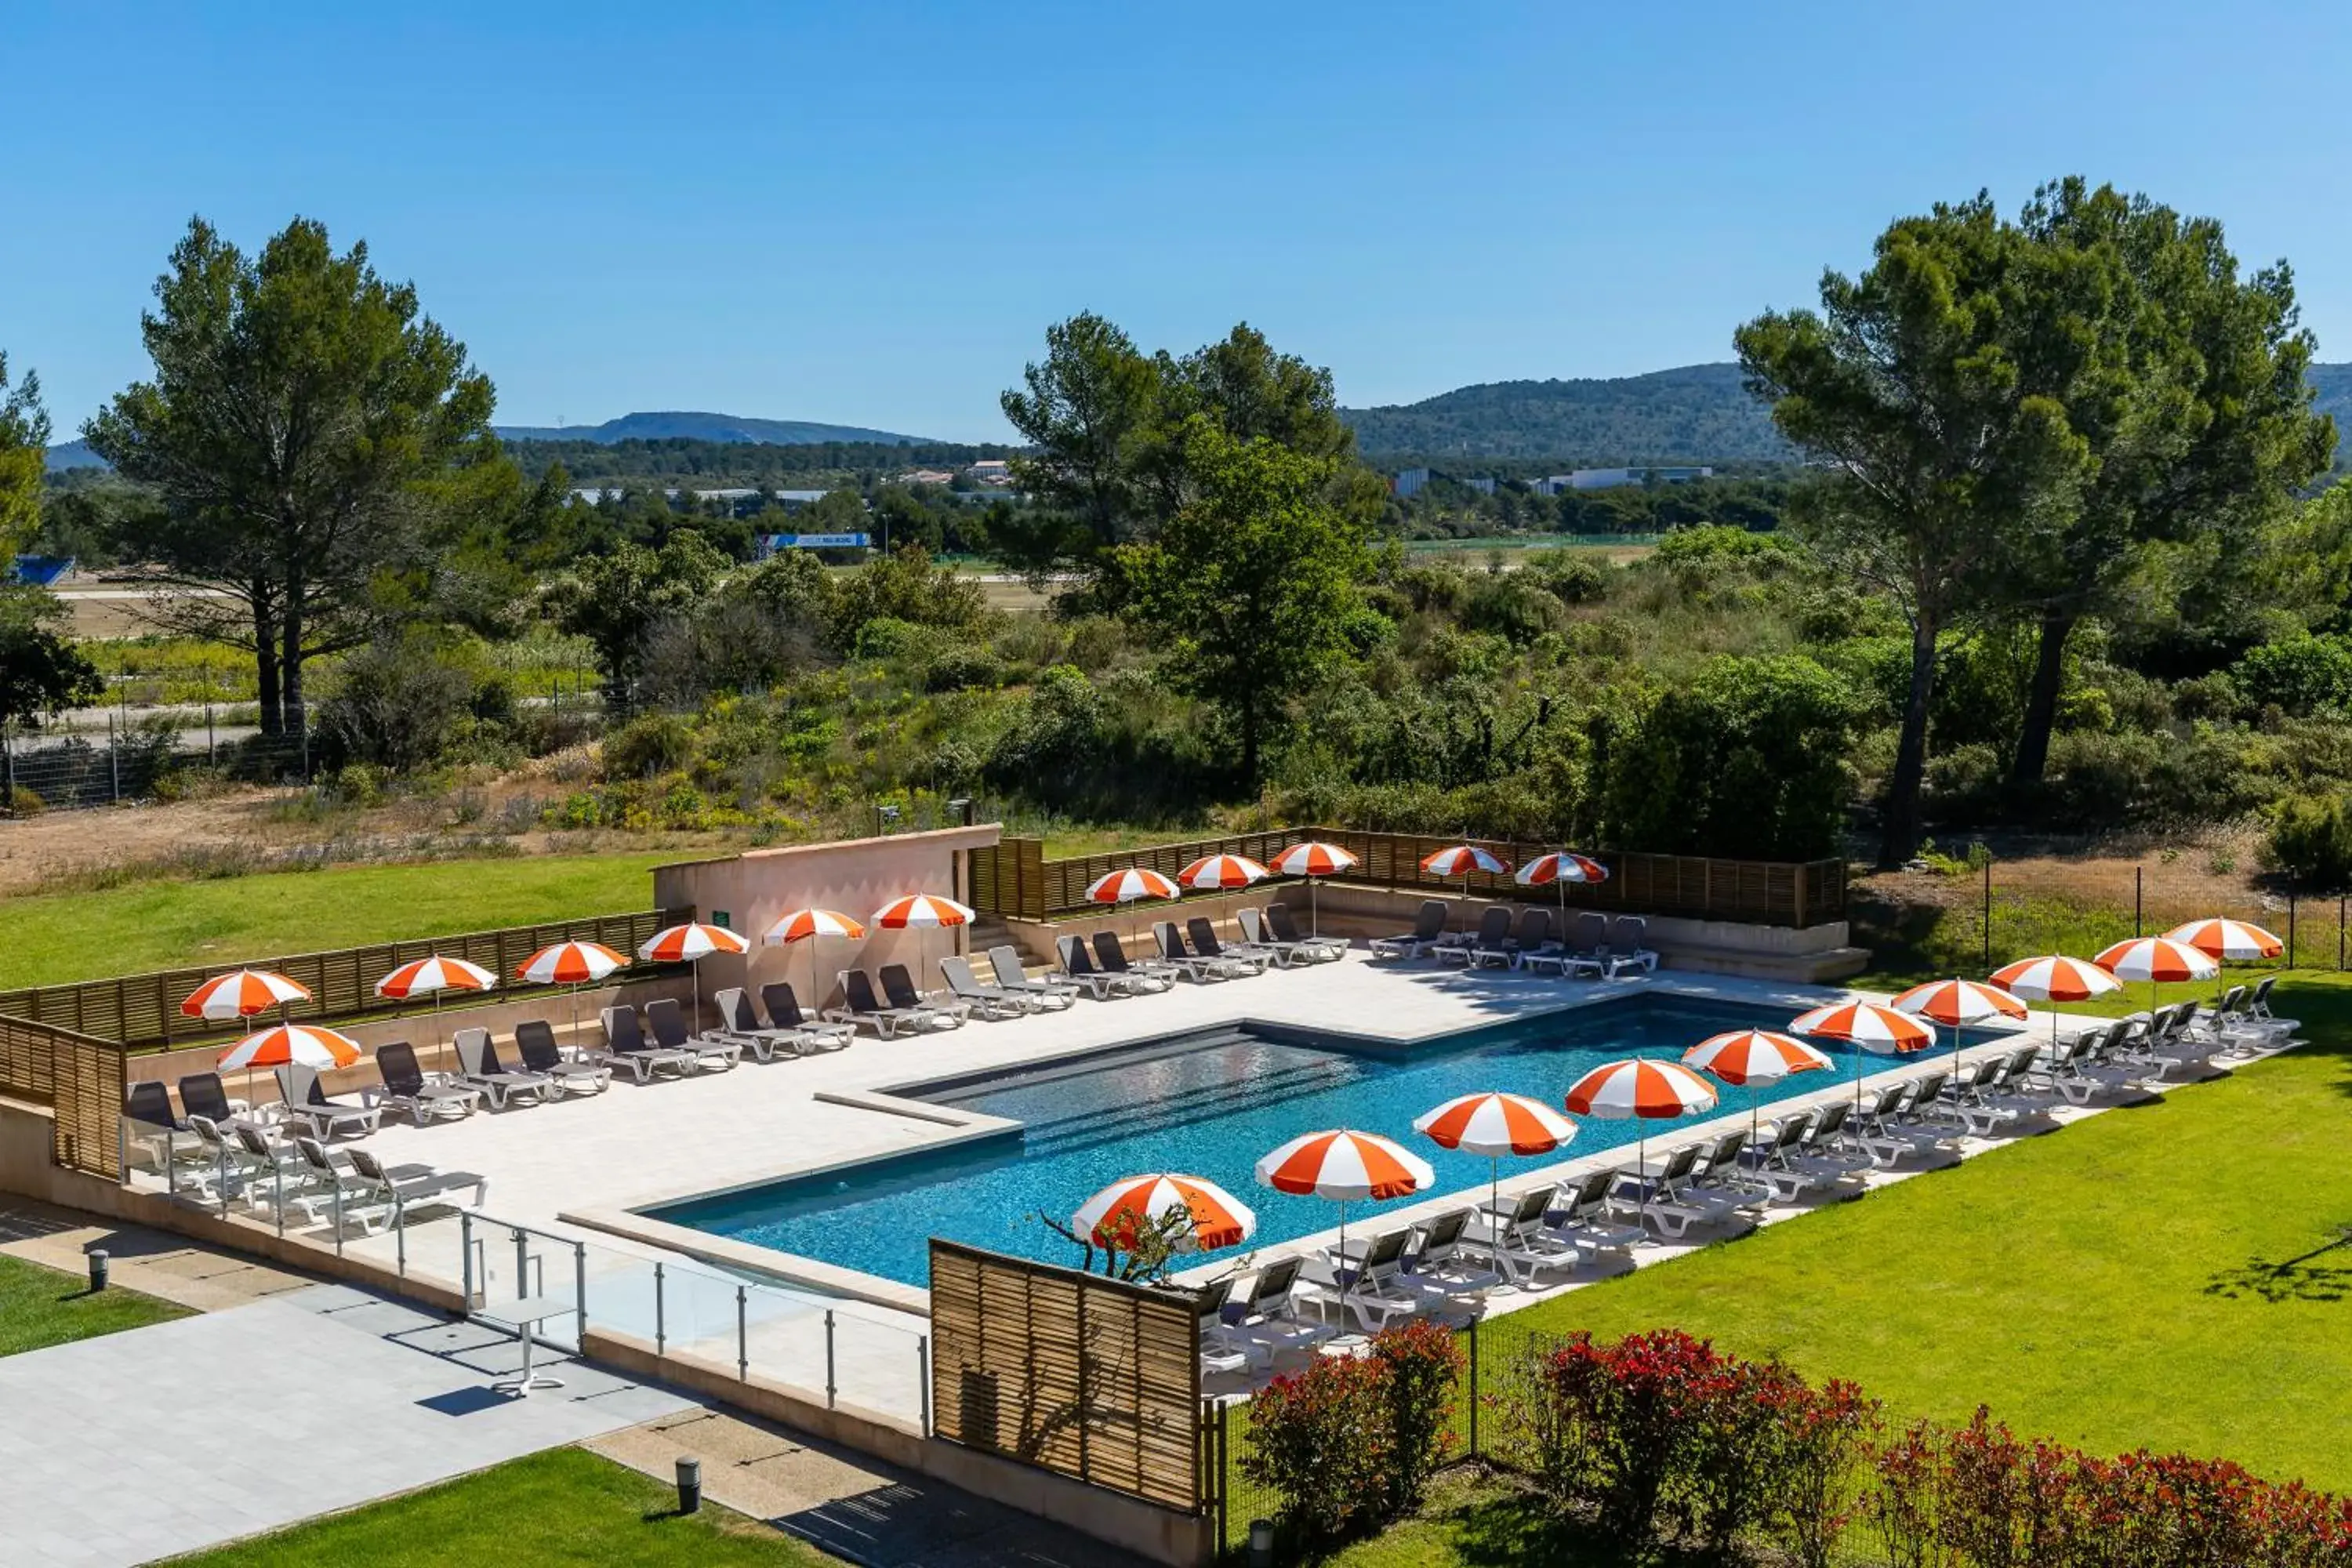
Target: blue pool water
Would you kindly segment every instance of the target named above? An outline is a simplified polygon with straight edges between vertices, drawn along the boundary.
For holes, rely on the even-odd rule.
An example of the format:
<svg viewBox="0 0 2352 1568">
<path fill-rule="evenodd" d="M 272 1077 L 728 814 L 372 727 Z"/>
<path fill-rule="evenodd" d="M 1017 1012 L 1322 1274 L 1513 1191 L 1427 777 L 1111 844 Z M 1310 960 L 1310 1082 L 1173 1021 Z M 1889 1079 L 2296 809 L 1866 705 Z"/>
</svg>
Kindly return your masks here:
<svg viewBox="0 0 2352 1568">
<path fill-rule="evenodd" d="M 1402 1054 L 1332 1042 L 1294 1043 L 1233 1029 L 998 1076 L 981 1083 L 915 1092 L 913 1098 L 1021 1121 L 1023 1133 L 956 1151 L 887 1161 L 653 1210 L 653 1217 L 919 1286 L 927 1284 L 929 1236 L 1073 1265 L 1079 1251 L 1034 1217 L 1042 1210 L 1065 1223 L 1086 1198 L 1118 1178 L 1149 1172 L 1181 1171 L 1214 1179 L 1257 1213 L 1259 1245 L 1310 1235 L 1339 1223 L 1337 1205 L 1256 1185 L 1253 1169 L 1259 1156 L 1297 1133 L 1339 1126 L 1388 1134 L 1431 1161 L 1443 1194 L 1486 1185 L 1488 1161 L 1441 1149 L 1412 1131 L 1412 1119 L 1449 1098 L 1490 1089 L 1528 1094 L 1559 1106 L 1568 1088 L 1595 1065 L 1627 1055 L 1675 1056 L 1706 1036 L 1730 1027 L 1786 1026 L 1788 1014 L 1647 996 L 1479 1030 Z M 1672 1138 L 1676 1123 L 1584 1121 L 1568 1155 L 1632 1144 L 1640 1134 Z M 1762 1102 L 1822 1087 L 1831 1075 L 1815 1072 L 1757 1091 Z M 1747 1107 L 1751 1090 L 1725 1087 L 1720 1111 Z M 1821 1042 L 1850 1080 L 1855 1058 L 1833 1043 Z M 1381 1205 L 1353 1204 L 1349 1220 L 1369 1219 Z M 1875 1058 L 1862 1063 L 1866 1073 L 1889 1064 Z"/>
</svg>

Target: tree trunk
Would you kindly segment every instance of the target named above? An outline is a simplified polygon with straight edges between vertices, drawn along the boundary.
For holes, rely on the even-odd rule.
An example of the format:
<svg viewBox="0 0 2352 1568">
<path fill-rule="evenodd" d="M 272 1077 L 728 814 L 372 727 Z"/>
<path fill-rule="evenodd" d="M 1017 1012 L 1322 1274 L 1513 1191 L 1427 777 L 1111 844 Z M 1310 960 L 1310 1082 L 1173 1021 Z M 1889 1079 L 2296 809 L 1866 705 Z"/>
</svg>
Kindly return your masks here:
<svg viewBox="0 0 2352 1568">
<path fill-rule="evenodd" d="M 2057 702 L 2062 693 L 2064 647 L 2079 618 L 2071 613 L 2054 611 L 2044 614 L 2040 623 L 2037 658 L 2011 774 L 2013 784 L 2038 784 L 2044 775 Z"/>
<path fill-rule="evenodd" d="M 252 600 L 258 700 L 258 724 L 263 735 L 274 737 L 283 732 L 278 672 L 278 629 L 265 595 L 257 592 Z"/>
<path fill-rule="evenodd" d="M 1915 855 L 1920 837 L 1920 798 L 1924 778 L 1927 724 L 1933 690 L 1937 639 L 1937 626 L 1923 614 L 1915 626 L 1912 671 L 1895 763 L 1885 805 L 1878 865 L 1883 869 L 1897 868 Z"/>
<path fill-rule="evenodd" d="M 287 733 L 299 736 L 305 731 L 302 640 L 304 632 L 300 581 L 290 578 L 288 586 L 288 603 L 282 617 L 281 685 L 283 693 L 283 720 Z"/>
</svg>

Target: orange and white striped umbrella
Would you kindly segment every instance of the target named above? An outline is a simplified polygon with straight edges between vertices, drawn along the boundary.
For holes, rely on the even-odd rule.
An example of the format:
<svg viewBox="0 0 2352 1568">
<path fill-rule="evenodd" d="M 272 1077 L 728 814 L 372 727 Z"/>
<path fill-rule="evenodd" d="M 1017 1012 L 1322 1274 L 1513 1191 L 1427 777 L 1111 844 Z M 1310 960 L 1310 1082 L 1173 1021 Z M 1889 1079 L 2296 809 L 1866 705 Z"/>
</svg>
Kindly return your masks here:
<svg viewBox="0 0 2352 1568">
<path fill-rule="evenodd" d="M 397 998 L 435 994 L 446 991 L 486 991 L 498 985 L 497 977 L 491 972 L 464 960 L 435 954 L 404 964 L 381 978 L 374 986 L 379 994 Z"/>
<path fill-rule="evenodd" d="M 283 974 L 265 970 L 242 969 L 205 981 L 182 1002 L 180 1011 L 186 1016 L 219 1021 L 228 1021 L 249 1016 L 292 1002 L 310 1000 L 312 994 L 307 987 Z"/>
<path fill-rule="evenodd" d="M 866 936 L 866 927 L 848 914 L 819 908 L 805 908 L 784 914 L 768 929 L 762 940 L 770 946 L 824 937 L 838 937 L 855 940 Z"/>
<path fill-rule="evenodd" d="M 2094 961 L 2118 979 L 2126 981 L 2175 982 L 2210 979 L 2219 973 L 2218 962 L 2188 943 L 2163 937 L 2147 937 L 2118 942 L 2101 952 Z"/>
<path fill-rule="evenodd" d="M 2063 1002 L 2083 1001 L 2122 989 L 2117 977 L 2095 963 L 2061 955 L 2043 955 L 2016 961 L 1992 973 L 1990 982 L 2026 999 Z"/>
<path fill-rule="evenodd" d="M 1165 875 L 1146 868 L 1130 868 L 1107 873 L 1087 885 L 1083 895 L 1087 901 L 1106 905 L 1149 900 L 1172 900 L 1181 897 L 1181 889 Z"/>
<path fill-rule="evenodd" d="M 222 1070 L 248 1070 L 293 1064 L 321 1068 L 351 1067 L 362 1054 L 358 1044 L 337 1031 L 321 1027 L 294 1025 L 279 1025 L 249 1036 L 225 1050 L 216 1064 Z"/>
<path fill-rule="evenodd" d="M 1891 998 L 1891 1005 L 1900 1011 L 1927 1018 L 1942 1025 L 1962 1027 L 2002 1017 L 2021 1021 L 2028 1016 L 2028 1007 L 2017 996 L 1997 985 L 1955 978 L 1916 985 Z"/>
<path fill-rule="evenodd" d="M 1515 875 L 1515 880 L 1521 886 L 1540 886 L 1574 883 L 1598 883 L 1607 880 L 1608 873 L 1606 868 L 1589 858 L 1570 852 L 1558 851 L 1540 856 L 1520 866 Z"/>
<path fill-rule="evenodd" d="M 1876 1055 L 1901 1055 L 1926 1049 L 1937 1043 L 1935 1026 L 1892 1007 L 1861 1001 L 1852 1001 L 1813 1009 L 1790 1021 L 1790 1032 L 1843 1040 Z"/>
<path fill-rule="evenodd" d="M 1499 874 L 1511 870 L 1510 865 L 1483 847 L 1464 844 L 1439 849 L 1425 857 L 1419 863 L 1421 870 L 1428 874 L 1444 878 L 1466 877 L 1475 872 Z"/>
<path fill-rule="evenodd" d="M 1356 857 L 1339 846 L 1321 841 L 1307 841 L 1288 847 L 1273 863 L 1273 869 L 1280 875 L 1300 877 L 1319 877 L 1335 875 L 1353 868 L 1359 863 Z"/>
<path fill-rule="evenodd" d="M 1184 867 L 1177 875 L 1176 881 L 1183 887 L 1198 890 L 1231 890 L 1247 887 L 1272 875 L 1266 867 L 1245 856 L 1220 854 L 1202 858 Z"/>
<path fill-rule="evenodd" d="M 1572 1113 L 1611 1120 L 1666 1120 L 1715 1108 L 1718 1095 L 1703 1079 L 1679 1062 L 1627 1058 L 1592 1069 L 1570 1089 L 1565 1099 L 1566 1109 Z"/>
<path fill-rule="evenodd" d="M 1713 1036 L 1684 1052 L 1683 1063 L 1730 1084 L 1741 1086 L 1776 1082 L 1796 1072 L 1826 1069 L 1833 1066 L 1830 1058 L 1817 1048 L 1786 1035 L 1762 1030 L 1734 1030 Z"/>
<path fill-rule="evenodd" d="M 2189 922 L 2165 933 L 2168 938 L 2194 948 L 2215 960 L 2251 961 L 2276 957 L 2284 949 L 2283 940 L 2262 927 L 2229 919 L 2216 918 Z"/>
<path fill-rule="evenodd" d="M 1334 1130 L 1307 1133 L 1286 1142 L 1256 1162 L 1255 1173 L 1259 1183 L 1283 1192 L 1346 1201 L 1365 1198 L 1386 1199 L 1406 1195 L 1435 1183 L 1433 1168 L 1388 1138 L 1367 1132 Z"/>
<path fill-rule="evenodd" d="M 517 969 L 517 977 L 533 984 L 579 984 L 604 979 L 626 965 L 626 958 L 598 942 L 573 940 L 551 946 L 532 954 Z"/>
<path fill-rule="evenodd" d="M 1174 1242 L 1180 1251 L 1210 1250 L 1236 1245 L 1255 1233 L 1256 1221 L 1253 1211 L 1215 1184 L 1199 1177 L 1176 1173 L 1129 1177 L 1099 1191 L 1076 1211 L 1070 1227 L 1097 1246 L 1121 1251 L 1133 1250 L 1139 1233 L 1164 1220 L 1172 1209 L 1184 1211 L 1190 1222 Z"/>
<path fill-rule="evenodd" d="M 952 900 L 927 894 L 912 894 L 898 899 L 875 913 L 872 923 L 886 930 L 941 929 L 965 925 L 974 918 L 974 910 Z"/>
<path fill-rule="evenodd" d="M 639 956 L 649 961 L 665 963 L 695 962 L 712 953 L 744 954 L 750 945 L 742 936 L 725 928 L 700 922 L 690 922 L 662 930 L 639 947 Z"/>
<path fill-rule="evenodd" d="M 1496 1092 L 1468 1094 L 1445 1102 L 1414 1120 L 1413 1128 L 1442 1146 L 1491 1158 L 1507 1154 L 1528 1155 L 1550 1152 L 1573 1140 L 1576 1131 L 1575 1123 L 1544 1102 L 1522 1095 Z"/>
</svg>

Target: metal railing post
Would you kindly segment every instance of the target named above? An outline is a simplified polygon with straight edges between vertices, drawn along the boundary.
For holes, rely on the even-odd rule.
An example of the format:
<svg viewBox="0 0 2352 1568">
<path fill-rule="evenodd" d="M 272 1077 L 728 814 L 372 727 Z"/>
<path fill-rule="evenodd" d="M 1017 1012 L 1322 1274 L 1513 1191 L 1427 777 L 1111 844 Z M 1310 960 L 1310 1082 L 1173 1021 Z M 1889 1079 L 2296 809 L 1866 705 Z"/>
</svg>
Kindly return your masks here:
<svg viewBox="0 0 2352 1568">
<path fill-rule="evenodd" d="M 472 1211 L 460 1208 L 461 1259 L 461 1276 L 464 1307 L 470 1317 L 474 1300 L 474 1274 L 471 1228 L 473 1216 Z M 338 1184 L 338 1208 L 340 1208 L 340 1184 Z"/>
<path fill-rule="evenodd" d="M 585 1340 L 588 1324 L 588 1306 L 585 1268 L 585 1241 L 574 1240 L 575 1268 L 575 1295 L 578 1346 L 583 1354 L 585 1351 Z"/>
<path fill-rule="evenodd" d="M 513 1295 L 519 1299 L 529 1292 L 529 1269 L 527 1240 L 524 1231 L 518 1227 L 509 1229 L 516 1253 Z"/>
<path fill-rule="evenodd" d="M 394 1204 L 394 1224 L 396 1238 L 396 1276 L 405 1279 L 405 1240 L 404 1199 L 395 1194 Z"/>
<path fill-rule="evenodd" d="M 739 1284 L 736 1290 L 739 1347 L 739 1381 L 748 1382 L 747 1290 L 745 1286 Z"/>
<path fill-rule="evenodd" d="M 656 1352 L 658 1358 L 666 1353 L 666 1325 L 665 1273 L 663 1262 L 656 1260 L 655 1264 Z"/>
<path fill-rule="evenodd" d="M 828 1307 L 824 1312 L 826 1373 L 825 1387 L 828 1409 L 834 1408 L 836 1401 L 835 1349 L 835 1312 Z"/>
<path fill-rule="evenodd" d="M 918 1335 L 919 1417 L 919 1433 L 927 1437 L 932 1435 L 931 1380 L 928 1335 Z"/>
</svg>

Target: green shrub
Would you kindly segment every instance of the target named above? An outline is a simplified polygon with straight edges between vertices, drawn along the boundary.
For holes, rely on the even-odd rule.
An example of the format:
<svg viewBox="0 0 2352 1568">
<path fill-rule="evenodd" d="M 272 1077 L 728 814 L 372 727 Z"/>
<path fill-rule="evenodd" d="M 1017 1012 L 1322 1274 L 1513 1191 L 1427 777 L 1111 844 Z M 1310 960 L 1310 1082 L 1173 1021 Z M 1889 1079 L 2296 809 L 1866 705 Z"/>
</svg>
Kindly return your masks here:
<svg viewBox="0 0 2352 1568">
<path fill-rule="evenodd" d="M 27 817 L 40 815 L 47 810 L 47 803 L 37 792 L 28 785 L 17 784 L 12 786 L 7 793 L 5 803 L 7 815 L 19 817 Z"/>
<path fill-rule="evenodd" d="M 2260 645 L 2248 650 L 2230 671 L 2232 682 L 2244 702 L 2257 709 L 2274 708 L 2292 717 L 2340 712 L 2352 706 L 2352 642 L 2341 636 L 2305 636 Z"/>
<path fill-rule="evenodd" d="M 1852 786 L 1844 754 L 1857 719 L 1857 705 L 1848 684 L 1803 655 L 1760 658 L 1717 658 L 1684 686 L 1664 691 L 1628 722 L 1605 720 L 1596 739 L 1606 836 L 1620 847 L 1655 852 L 1771 859 L 1808 859 L 1835 853 Z"/>
<path fill-rule="evenodd" d="M 931 659 L 924 673 L 924 689 L 935 693 L 971 689 L 994 688 L 1003 680 L 1003 668 L 997 659 L 985 649 L 959 647 L 947 649 Z"/>
<path fill-rule="evenodd" d="M 320 764 L 331 770 L 360 763 L 405 775 L 439 763 L 461 719 L 468 717 L 476 689 L 473 676 L 431 638 L 419 635 L 377 641 L 346 655 L 339 668 L 336 689 L 319 709 L 313 751 Z"/>
<path fill-rule="evenodd" d="M 685 716 L 668 712 L 642 714 L 606 738 L 603 750 L 604 773 L 610 779 L 643 778 L 684 768 L 693 757 L 696 745 L 695 727 Z"/>
<path fill-rule="evenodd" d="M 2300 887 L 2315 891 L 2337 891 L 2352 886 L 2352 816 L 2347 816 L 2346 798 L 2340 795 L 2289 796 L 2276 806 L 2263 847 L 2266 862 L 2288 874 Z"/>
<path fill-rule="evenodd" d="M 1572 605 L 1601 602 L 1606 598 L 1609 585 L 1607 566 L 1577 551 L 1564 549 L 1532 552 L 1521 569 L 1531 581 L 1565 605 Z"/>
</svg>

